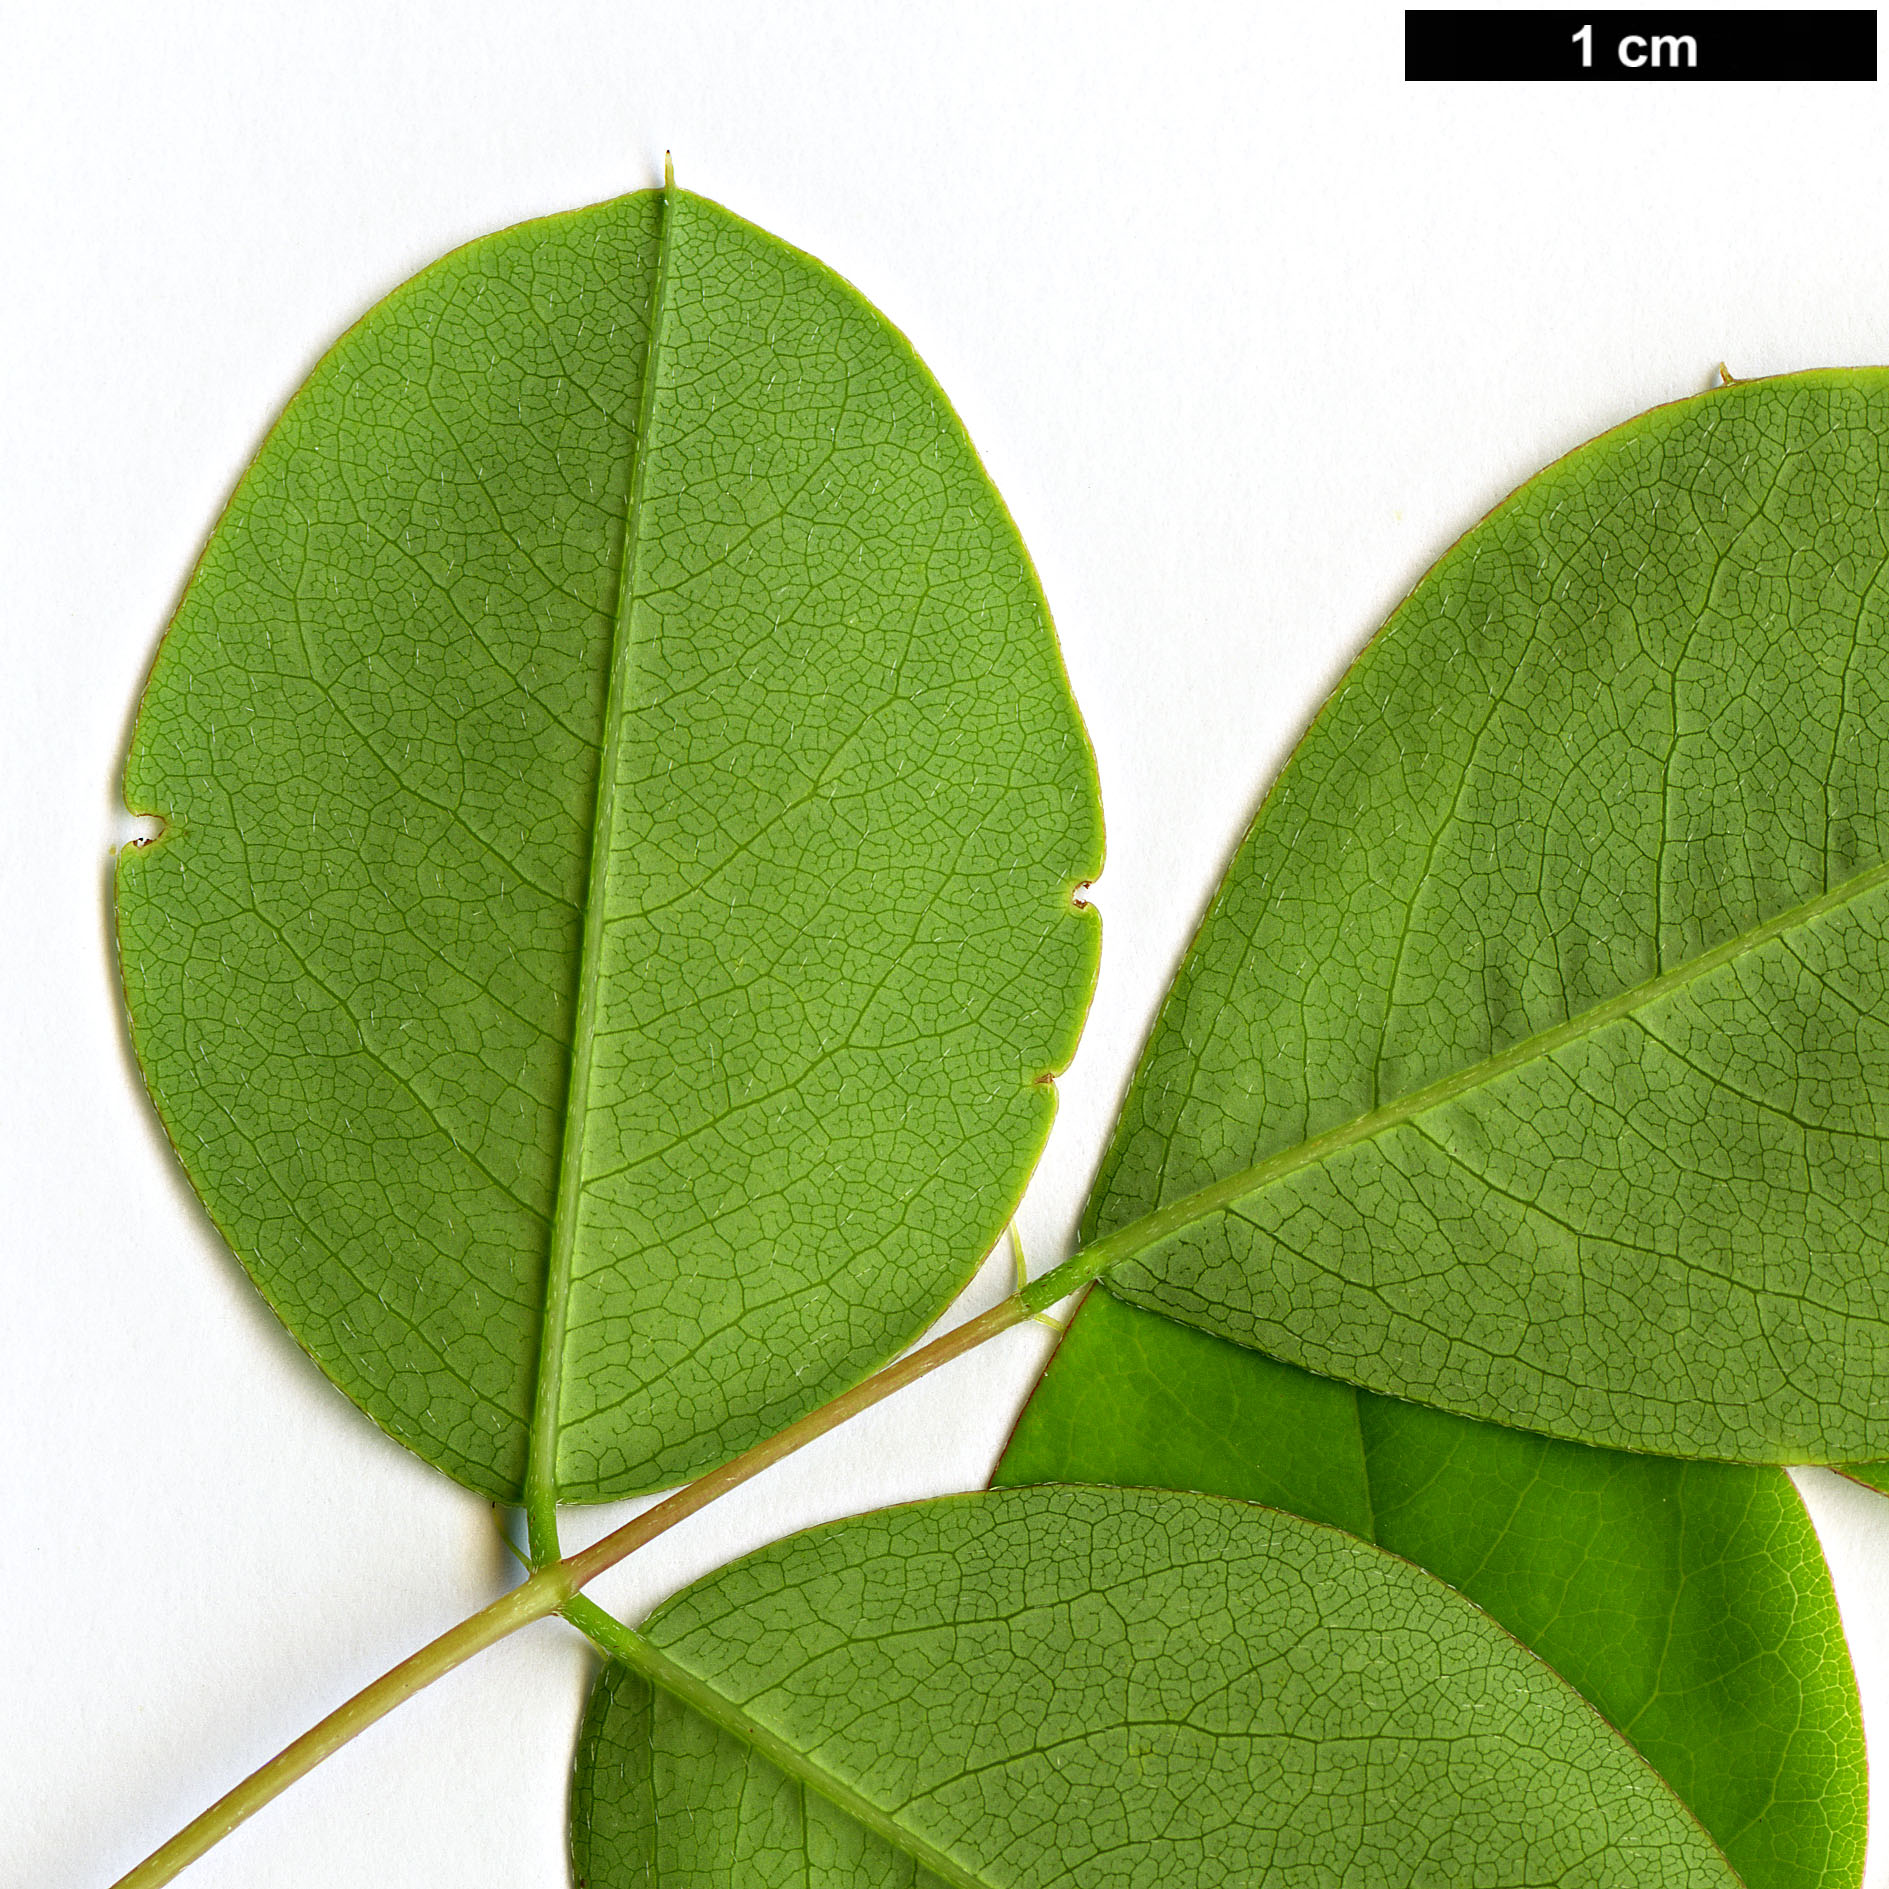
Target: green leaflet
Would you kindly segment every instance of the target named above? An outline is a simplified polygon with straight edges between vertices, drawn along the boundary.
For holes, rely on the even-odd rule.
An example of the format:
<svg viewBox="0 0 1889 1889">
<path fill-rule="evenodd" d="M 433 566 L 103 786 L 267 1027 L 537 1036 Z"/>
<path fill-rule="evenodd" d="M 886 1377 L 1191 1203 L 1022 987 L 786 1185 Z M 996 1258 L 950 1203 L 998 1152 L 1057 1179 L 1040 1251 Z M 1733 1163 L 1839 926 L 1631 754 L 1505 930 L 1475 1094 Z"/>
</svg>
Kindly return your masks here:
<svg viewBox="0 0 1889 1889">
<path fill-rule="evenodd" d="M 1119 1295 L 1319 1372 L 1442 1408 L 1587 1442 L 1729 1460 L 1845 1462 L 1889 1456 L 1889 1249 L 1884 1240 L 1889 1043 L 1889 372 L 1868 369 L 1741 384 L 1652 412 L 1570 455 L 1520 490 L 1438 562 L 1355 665 L 1266 800 L 1191 948 L 1145 1052 L 1086 1222 L 1091 1239 L 1211 1187 L 1163 1241 L 1132 1234 L 1110 1280 Z"/>
<path fill-rule="evenodd" d="M 1096 776 L 1035 579 L 1015 530 L 938 388 L 887 322 L 823 267 L 699 198 L 643 193 L 474 242 L 400 288 L 339 341 L 269 435 L 210 542 L 152 672 L 126 768 L 127 801 L 169 821 L 160 843 L 120 855 L 118 925 L 135 1045 L 164 1123 L 211 1214 L 301 1342 L 372 1417 L 450 1474 L 497 1498 L 572 1499 L 616 1497 L 682 1479 L 780 1428 L 900 1347 L 947 1302 L 1004 1226 L 1042 1142 L 1097 966 L 1097 921 L 1070 896 L 1101 862 Z"/>
<path fill-rule="evenodd" d="M 1750 1889 L 1850 1889 L 1860 1879 L 1866 1831 L 1866 1770 L 1859 1705 L 1827 1569 L 1803 1505 L 1782 1469 L 1631 1455 L 1521 1433 L 1350 1389 L 1097 1293 L 1090 1294 L 1027 1408 L 994 1479 L 997 1486 L 1056 1481 L 1187 1488 L 1261 1501 L 1346 1528 L 1423 1566 L 1475 1601 L 1558 1671 L 1634 1742 L 1716 1837 Z"/>
<path fill-rule="evenodd" d="M 1645 1763 L 1549 1670 L 1439 1581 L 1338 1531 L 1245 1503 L 1169 1493 L 1059 1488 L 1000 1491 L 875 1514 L 792 1538 L 713 1575 L 658 1612 L 647 1629 L 659 1691 L 620 1666 L 605 1669 L 586 1721 L 573 1797 L 576 1879 L 588 1889 L 684 1889 L 700 1884 L 836 1889 L 942 1882 L 965 1886 L 1288 1884 L 1619 1885 L 1736 1884 L 1725 1860 Z M 861 1811 L 845 1817 L 820 1794 L 829 1791 Z"/>
<path fill-rule="evenodd" d="M 1889 1493 L 1889 1463 L 1846 1464 L 1842 1473 L 1882 1493 Z"/>
</svg>

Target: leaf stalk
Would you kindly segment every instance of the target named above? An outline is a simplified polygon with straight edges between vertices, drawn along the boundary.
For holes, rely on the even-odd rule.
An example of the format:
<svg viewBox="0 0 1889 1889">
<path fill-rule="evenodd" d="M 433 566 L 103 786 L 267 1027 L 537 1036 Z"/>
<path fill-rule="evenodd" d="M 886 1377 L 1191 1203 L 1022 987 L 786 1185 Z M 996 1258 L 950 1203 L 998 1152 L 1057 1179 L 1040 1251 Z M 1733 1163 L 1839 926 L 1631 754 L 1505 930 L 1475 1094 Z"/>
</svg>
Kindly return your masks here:
<svg viewBox="0 0 1889 1889">
<path fill-rule="evenodd" d="M 574 1592 L 567 1569 L 558 1565 L 539 1570 L 496 1602 L 463 1621 L 363 1689 L 224 1796 L 115 1884 L 113 1889 L 158 1889 L 302 1776 L 414 1694 L 521 1627 L 556 1612 Z"/>
<path fill-rule="evenodd" d="M 425 1686 L 517 1629 L 558 1611 L 608 1650 L 614 1637 L 601 1623 L 611 1618 L 580 1597 L 587 1583 L 711 1503 L 891 1395 L 1090 1284 L 1109 1266 L 1164 1239 L 1196 1218 L 1220 1209 L 1266 1177 L 1264 1165 L 1208 1187 L 1096 1241 L 987 1311 L 888 1365 L 863 1382 L 680 1490 L 587 1548 L 540 1567 L 517 1588 L 429 1644 L 361 1691 L 272 1759 L 113 1885 L 111 1889 L 158 1889 L 309 1770 Z M 555 1526 L 534 1526 L 534 1551 Z"/>
<path fill-rule="evenodd" d="M 417 1692 L 517 1629 L 567 1608 L 585 1584 L 706 1505 L 885 1398 L 1031 1316 L 1019 1293 L 888 1366 L 866 1381 L 680 1491 L 586 1549 L 534 1572 L 520 1586 L 453 1628 L 369 1685 L 266 1763 L 113 1885 L 113 1889 L 159 1889 L 303 1775 Z M 598 1611 L 585 1603 L 573 1624 L 594 1636 Z"/>
</svg>

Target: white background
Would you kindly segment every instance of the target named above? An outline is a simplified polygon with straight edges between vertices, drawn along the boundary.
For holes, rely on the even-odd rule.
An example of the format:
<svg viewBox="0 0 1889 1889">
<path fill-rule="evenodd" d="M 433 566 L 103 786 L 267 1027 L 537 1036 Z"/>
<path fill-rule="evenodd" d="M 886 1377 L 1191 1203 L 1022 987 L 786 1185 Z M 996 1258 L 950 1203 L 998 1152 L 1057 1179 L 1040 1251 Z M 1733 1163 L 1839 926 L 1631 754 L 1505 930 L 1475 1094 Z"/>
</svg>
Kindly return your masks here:
<svg viewBox="0 0 1889 1889">
<path fill-rule="evenodd" d="M 119 1025 L 105 898 L 122 748 L 144 670 L 197 548 L 258 436 L 327 343 L 380 294 L 447 248 L 501 225 L 654 183 L 669 146 L 683 180 L 836 266 L 908 331 L 955 401 L 1037 558 L 1099 757 L 1110 832 L 1103 981 L 1054 1143 L 1022 1216 L 1034 1264 L 1060 1256 L 1139 1036 L 1228 847 L 1309 714 L 1386 611 L 1453 537 L 1539 465 L 1624 416 L 1707 386 L 1722 358 L 1738 376 L 1889 358 L 1889 95 L 1877 86 L 1406 86 L 1394 6 L 910 5 L 106 4 L 0 9 L 0 622 L 0 861 L 0 1418 L 9 1512 L 0 1540 L 0 1881 L 100 1886 L 346 1694 L 496 1592 L 511 1578 L 490 1511 L 382 1438 L 278 1330 L 194 1205 L 148 1113 Z M 374 1731 L 194 1869 L 194 1888 L 554 1889 L 561 1884 L 564 1783 L 588 1657 L 552 1622 L 487 1655 Z M 982 1482 L 1044 1349 L 1037 1329 L 1015 1333 L 678 1534 L 599 1592 L 635 1611 L 711 1564 L 804 1521 Z M 1803 1484 L 1834 1561 L 1880 1753 L 1889 1747 L 1889 1504 L 1815 1472 Z M 1869 1880 L 1889 1886 L 1889 1842 L 1877 1842 Z"/>
</svg>

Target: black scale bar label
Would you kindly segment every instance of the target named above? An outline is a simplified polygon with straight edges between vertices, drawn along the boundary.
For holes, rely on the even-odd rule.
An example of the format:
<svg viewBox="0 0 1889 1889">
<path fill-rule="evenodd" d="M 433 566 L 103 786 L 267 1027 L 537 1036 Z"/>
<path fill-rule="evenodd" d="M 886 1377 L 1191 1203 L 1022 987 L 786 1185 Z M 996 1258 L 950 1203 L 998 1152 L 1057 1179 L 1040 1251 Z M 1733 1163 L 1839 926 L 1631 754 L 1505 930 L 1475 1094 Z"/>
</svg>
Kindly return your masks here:
<svg viewBox="0 0 1889 1889">
<path fill-rule="evenodd" d="M 1725 80 L 1874 81 L 1877 75 L 1877 11 L 1767 9 L 1752 11 L 1532 11 L 1406 10 L 1405 17 L 1406 80 L 1550 80 L 1651 82 Z"/>
</svg>

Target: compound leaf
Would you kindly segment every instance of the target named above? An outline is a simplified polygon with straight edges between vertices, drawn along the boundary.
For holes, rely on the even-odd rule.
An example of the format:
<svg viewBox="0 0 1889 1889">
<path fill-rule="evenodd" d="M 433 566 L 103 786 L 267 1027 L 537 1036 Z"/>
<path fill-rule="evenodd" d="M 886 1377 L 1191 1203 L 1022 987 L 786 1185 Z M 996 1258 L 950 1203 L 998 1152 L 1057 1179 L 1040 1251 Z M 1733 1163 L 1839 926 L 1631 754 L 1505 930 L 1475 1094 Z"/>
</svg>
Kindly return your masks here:
<svg viewBox="0 0 1889 1889">
<path fill-rule="evenodd" d="M 1087 1299 L 1028 1405 L 995 1476 L 997 1486 L 1061 1481 L 1190 1489 L 1260 1501 L 1341 1526 L 1426 1568 L 1477 1603 L 1550 1664 L 1634 1743 L 1715 1837 L 1750 1889 L 1854 1889 L 1862 1870 L 1868 1810 L 1861 1712 L 1828 1572 L 1802 1501 L 1782 1469 L 1633 1455 L 1536 1436 L 1361 1392 L 1096 1293 Z"/>
<path fill-rule="evenodd" d="M 1003 1227 L 1043 1139 L 1096 970 L 1097 923 L 1071 896 L 1100 866 L 1095 773 L 1035 578 L 1012 523 L 942 395 L 896 330 L 827 269 L 704 200 L 672 189 L 520 226 L 458 250 L 385 299 L 334 347 L 270 433 L 206 549 L 150 677 L 126 770 L 128 803 L 168 823 L 159 842 L 120 855 L 117 922 L 135 1046 L 163 1121 L 210 1213 L 297 1337 L 364 1410 L 431 1461 L 491 1496 L 615 1497 L 682 1479 L 779 1428 L 900 1347 L 947 1302 Z"/>
<path fill-rule="evenodd" d="M 1175 1206 L 1166 1239 L 1135 1238 L 1110 1275 L 1118 1295 L 1317 1372 L 1449 1410 L 1595 1444 L 1727 1460 L 1842 1463 L 1889 1453 L 1889 780 L 1889 375 L 1868 369 L 1739 384 L 1647 414 L 1570 455 L 1514 494 L 1435 566 L 1360 658 L 1265 801 L 1190 950 L 1147 1047 L 1087 1218 L 1090 1238 Z"/>
<path fill-rule="evenodd" d="M 646 1628 L 657 1690 L 624 1665 L 605 1668 L 586 1719 L 572 1801 L 576 1879 L 588 1889 L 752 1883 L 796 1889 L 947 1884 L 960 1889 L 1361 1881 L 1380 1889 L 1422 1884 L 1736 1885 L 1722 1855 L 1646 1763 L 1550 1670 L 1440 1581 L 1340 1531 L 1244 1502 L 1141 1491 L 1039 1487 L 927 1503 L 814 1530 L 717 1572 L 662 1609 Z"/>
</svg>

